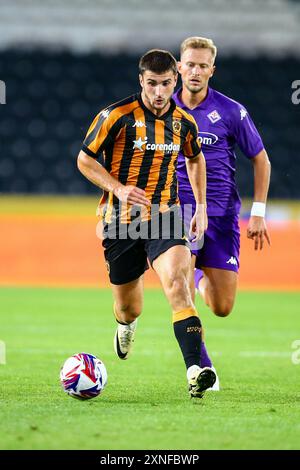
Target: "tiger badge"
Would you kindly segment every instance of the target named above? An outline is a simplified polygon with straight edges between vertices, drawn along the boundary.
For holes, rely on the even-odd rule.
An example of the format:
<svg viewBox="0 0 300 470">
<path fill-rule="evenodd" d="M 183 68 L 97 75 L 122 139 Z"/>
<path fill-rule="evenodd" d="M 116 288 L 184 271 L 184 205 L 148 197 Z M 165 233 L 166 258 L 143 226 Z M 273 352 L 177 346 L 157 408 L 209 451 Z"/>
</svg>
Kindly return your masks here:
<svg viewBox="0 0 300 470">
<path fill-rule="evenodd" d="M 180 134 L 181 128 L 181 121 L 176 119 L 174 120 L 173 120 L 172 124 L 173 132 L 177 134 Z"/>
</svg>

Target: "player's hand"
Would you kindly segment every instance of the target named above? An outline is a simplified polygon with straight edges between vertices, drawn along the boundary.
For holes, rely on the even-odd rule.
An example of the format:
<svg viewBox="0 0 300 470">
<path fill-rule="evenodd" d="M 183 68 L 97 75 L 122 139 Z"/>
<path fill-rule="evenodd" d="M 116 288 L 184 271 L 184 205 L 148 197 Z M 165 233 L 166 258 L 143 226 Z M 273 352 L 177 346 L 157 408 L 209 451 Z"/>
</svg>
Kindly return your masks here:
<svg viewBox="0 0 300 470">
<path fill-rule="evenodd" d="M 207 230 L 208 222 L 206 208 L 206 204 L 197 204 L 195 213 L 194 214 L 190 223 L 189 237 L 191 238 L 191 242 L 194 242 L 201 239 L 204 234 L 205 230 Z"/>
<path fill-rule="evenodd" d="M 271 242 L 269 234 L 267 228 L 266 223 L 264 218 L 259 216 L 251 216 L 249 220 L 248 226 L 247 229 L 247 237 L 253 240 L 254 240 L 254 249 L 257 250 L 259 249 L 262 250 L 264 244 L 265 238 L 270 246 Z"/>
<path fill-rule="evenodd" d="M 146 197 L 146 195 L 145 191 L 137 187 L 130 185 L 126 186 L 122 185 L 120 185 L 115 188 L 113 192 L 116 197 L 122 202 L 133 205 L 139 205 L 150 206 L 150 202 Z"/>
</svg>

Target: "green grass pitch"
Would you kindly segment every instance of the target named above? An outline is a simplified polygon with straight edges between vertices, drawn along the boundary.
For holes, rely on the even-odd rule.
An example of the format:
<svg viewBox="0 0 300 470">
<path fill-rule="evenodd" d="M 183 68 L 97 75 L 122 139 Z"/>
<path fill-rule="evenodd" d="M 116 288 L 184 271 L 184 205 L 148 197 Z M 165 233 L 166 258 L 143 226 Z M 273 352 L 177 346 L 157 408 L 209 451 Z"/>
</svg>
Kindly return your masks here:
<svg viewBox="0 0 300 470">
<path fill-rule="evenodd" d="M 82 289 L 49 289 L 1 288 L 0 292 L 1 300 L 1 316 L 0 339 L 6 344 L 6 365 L 0 365 L 0 449 L 170 449 L 300 449 L 300 364 L 292 364 L 292 343 L 300 337 L 299 293 L 277 293 L 239 292 L 233 314 L 226 319 L 214 317 L 199 299 L 198 306 L 206 332 L 206 341 L 219 374 L 222 390 L 218 393 L 208 392 L 203 400 L 191 401 L 188 396 L 184 365 L 172 330 L 171 317 L 167 303 L 160 290 L 146 290 L 144 311 L 139 323 L 133 353 L 127 361 L 120 361 L 114 354 L 112 343 L 115 325 L 111 311 L 112 300 L 110 290 Z M 108 371 L 108 385 L 100 397 L 84 402 L 75 400 L 63 393 L 58 378 L 61 365 L 68 356 L 83 351 L 98 355 L 104 362 Z"/>
</svg>

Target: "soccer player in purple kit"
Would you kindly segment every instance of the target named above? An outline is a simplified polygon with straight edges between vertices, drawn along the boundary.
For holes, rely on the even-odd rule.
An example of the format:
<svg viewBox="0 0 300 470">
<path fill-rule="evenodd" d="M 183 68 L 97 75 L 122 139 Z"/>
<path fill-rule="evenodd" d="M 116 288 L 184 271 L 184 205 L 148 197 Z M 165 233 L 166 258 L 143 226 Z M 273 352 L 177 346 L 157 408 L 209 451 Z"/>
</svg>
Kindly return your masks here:
<svg viewBox="0 0 300 470">
<path fill-rule="evenodd" d="M 270 177 L 270 163 L 261 138 L 249 114 L 243 105 L 209 87 L 209 81 L 215 71 L 215 61 L 217 49 L 212 40 L 200 37 L 189 37 L 182 42 L 180 51 L 181 55 L 178 68 L 182 81 L 182 88 L 177 91 L 173 97 L 177 105 L 191 114 L 198 124 L 200 138 L 207 168 L 207 202 L 208 228 L 205 234 L 203 248 L 192 251 L 192 272 L 194 272 L 195 285 L 205 302 L 217 316 L 226 317 L 232 310 L 236 294 L 239 264 L 240 234 L 238 221 L 241 204 L 235 180 L 235 162 L 236 158 L 234 150 L 236 143 L 253 165 L 254 175 L 254 200 L 247 229 L 247 237 L 254 240 L 254 250 L 262 249 L 265 239 L 270 245 L 270 239 L 264 217 Z M 184 156 L 179 154 L 177 170 L 180 203 L 184 210 L 185 205 L 192 204 L 194 210 L 195 204 L 191 187 L 188 179 Z M 211 367 L 212 364 L 203 341 L 201 367 Z"/>
</svg>

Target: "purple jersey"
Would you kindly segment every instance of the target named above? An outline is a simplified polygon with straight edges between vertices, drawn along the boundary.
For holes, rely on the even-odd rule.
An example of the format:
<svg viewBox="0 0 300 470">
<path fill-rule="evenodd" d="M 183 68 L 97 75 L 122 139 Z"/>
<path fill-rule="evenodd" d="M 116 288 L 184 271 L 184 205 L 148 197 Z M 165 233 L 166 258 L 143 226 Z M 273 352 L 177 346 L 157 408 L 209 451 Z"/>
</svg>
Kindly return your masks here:
<svg viewBox="0 0 300 470">
<path fill-rule="evenodd" d="M 199 127 L 199 134 L 207 168 L 207 211 L 209 216 L 220 216 L 239 213 L 241 203 L 235 180 L 235 171 L 236 156 L 234 150 L 236 143 L 249 160 L 257 155 L 264 147 L 260 136 L 246 109 L 239 103 L 208 87 L 208 95 L 202 103 L 192 110 L 186 107 L 181 100 L 181 89 L 176 92 L 173 97 L 177 105 L 184 109 L 194 117 Z M 180 153 L 178 158 L 177 175 L 179 186 L 179 195 L 189 192 L 193 200 L 193 195 L 187 173 L 184 156 Z"/>
</svg>

